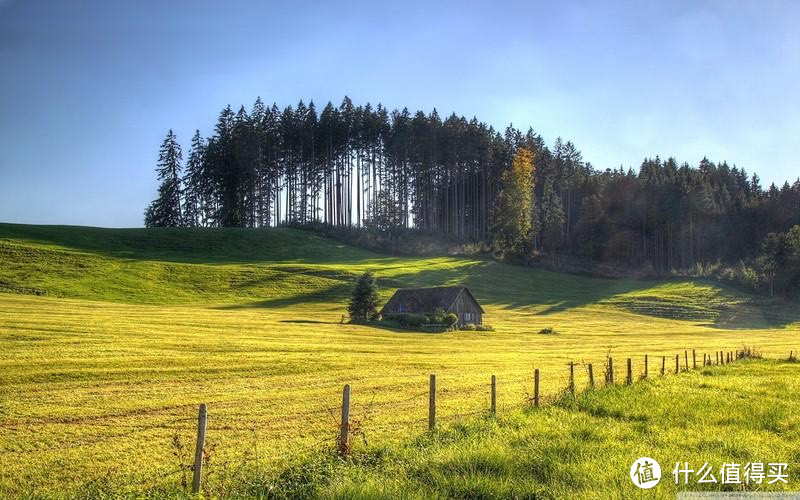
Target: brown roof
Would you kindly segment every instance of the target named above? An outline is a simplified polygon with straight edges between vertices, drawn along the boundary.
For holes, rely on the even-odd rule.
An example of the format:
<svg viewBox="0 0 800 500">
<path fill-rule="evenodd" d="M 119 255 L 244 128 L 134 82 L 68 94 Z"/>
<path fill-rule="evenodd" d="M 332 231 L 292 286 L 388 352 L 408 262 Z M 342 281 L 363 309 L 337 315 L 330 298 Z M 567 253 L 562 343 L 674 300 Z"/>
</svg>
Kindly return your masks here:
<svg viewBox="0 0 800 500">
<path fill-rule="evenodd" d="M 407 313 L 431 313 L 438 309 L 448 311 L 462 292 L 466 293 L 473 302 L 477 305 L 481 312 L 485 312 L 469 290 L 463 286 L 448 286 L 446 287 L 410 288 L 399 288 L 381 310 L 381 315 L 386 310 L 401 310 Z"/>
</svg>

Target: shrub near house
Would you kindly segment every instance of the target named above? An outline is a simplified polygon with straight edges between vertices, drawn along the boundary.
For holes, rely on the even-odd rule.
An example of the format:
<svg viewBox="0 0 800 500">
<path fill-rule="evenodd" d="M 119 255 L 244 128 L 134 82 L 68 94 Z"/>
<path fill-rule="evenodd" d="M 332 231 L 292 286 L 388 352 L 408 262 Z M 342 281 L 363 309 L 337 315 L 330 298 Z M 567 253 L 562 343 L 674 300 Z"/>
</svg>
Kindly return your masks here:
<svg viewBox="0 0 800 500">
<path fill-rule="evenodd" d="M 428 331 L 445 331 L 453 329 L 458 326 L 458 316 L 452 313 L 446 313 L 440 310 L 430 315 L 414 313 L 387 314 L 386 316 L 382 316 L 382 321 L 391 324 L 404 328 Z"/>
</svg>

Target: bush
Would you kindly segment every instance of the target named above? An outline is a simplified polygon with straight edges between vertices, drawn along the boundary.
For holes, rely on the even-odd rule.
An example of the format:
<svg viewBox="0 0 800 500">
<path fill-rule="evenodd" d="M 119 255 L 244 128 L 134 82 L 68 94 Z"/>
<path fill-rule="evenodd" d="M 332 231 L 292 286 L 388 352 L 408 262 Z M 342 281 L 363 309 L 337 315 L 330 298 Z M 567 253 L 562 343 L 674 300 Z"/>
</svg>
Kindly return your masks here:
<svg viewBox="0 0 800 500">
<path fill-rule="evenodd" d="M 386 321 L 394 322 L 406 328 L 418 328 L 430 322 L 427 316 L 420 314 L 401 313 L 399 314 L 390 314 L 383 318 Z"/>
<path fill-rule="evenodd" d="M 551 327 L 540 329 L 538 333 L 541 334 L 555 334 L 557 333 L 555 329 Z"/>
<path fill-rule="evenodd" d="M 469 323 L 459 327 L 460 330 L 469 331 L 494 331 L 493 327 L 489 325 L 481 324 L 475 324 Z"/>
<path fill-rule="evenodd" d="M 404 313 L 392 314 L 388 314 L 381 319 L 386 322 L 392 323 L 403 328 L 424 331 L 440 331 L 442 332 L 458 328 L 458 319 L 457 315 L 450 313 L 438 312 L 431 315 Z"/>
<path fill-rule="evenodd" d="M 755 348 L 755 347 L 744 345 L 739 353 L 740 358 L 746 358 L 760 359 L 762 358 L 762 353 Z"/>
</svg>

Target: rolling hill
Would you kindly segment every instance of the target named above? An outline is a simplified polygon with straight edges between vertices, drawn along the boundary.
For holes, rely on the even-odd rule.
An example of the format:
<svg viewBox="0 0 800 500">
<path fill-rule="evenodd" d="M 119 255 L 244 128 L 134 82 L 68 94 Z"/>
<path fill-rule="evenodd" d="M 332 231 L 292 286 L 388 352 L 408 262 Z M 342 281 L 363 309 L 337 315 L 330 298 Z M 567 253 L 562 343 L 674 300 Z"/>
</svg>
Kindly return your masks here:
<svg viewBox="0 0 800 500">
<path fill-rule="evenodd" d="M 513 266 L 482 259 L 455 257 L 417 258 L 383 256 L 297 230 L 110 229 L 0 224 L 0 494 L 46 496 L 98 490 L 133 495 L 155 488 L 176 488 L 177 442 L 190 447 L 198 402 L 209 403 L 209 439 L 215 448 L 211 484 L 226 484 L 225 467 L 248 453 L 257 468 L 276 470 L 334 440 L 337 406 L 343 383 L 353 386 L 353 416 L 369 446 L 411 440 L 425 429 L 427 376 L 434 371 L 440 379 L 442 423 L 485 413 L 489 377 L 496 374 L 501 388 L 500 409 L 506 413 L 523 406 L 530 395 L 533 367 L 542 370 L 542 391 L 554 398 L 566 384 L 566 363 L 579 362 L 578 383 L 585 386 L 587 363 L 600 366 L 609 354 L 620 359 L 631 357 L 638 373 L 645 353 L 655 360 L 694 349 L 698 355 L 752 344 L 774 358 L 798 349 L 799 316 L 796 306 L 756 297 L 713 283 L 693 280 L 647 281 L 598 279 Z M 342 323 L 347 297 L 357 276 L 366 270 L 376 271 L 385 298 L 397 287 L 466 283 L 487 310 L 486 320 L 496 331 L 425 334 Z M 542 328 L 554 328 L 554 335 L 538 335 Z"/>
<path fill-rule="evenodd" d="M 110 229 L 62 226 L 39 226 L 0 224 L 0 290 L 13 292 L 137 304 L 279 307 L 293 304 L 344 303 L 356 277 L 365 270 L 376 271 L 387 294 L 400 286 L 431 286 L 460 283 L 468 285 L 480 300 L 507 308 L 533 309 L 541 314 L 590 305 L 598 305 L 655 317 L 723 323 L 727 327 L 759 327 L 780 326 L 800 320 L 792 305 L 753 296 L 718 284 L 696 280 L 677 280 L 670 282 L 598 279 L 506 265 L 488 260 L 453 257 L 427 258 L 388 257 L 326 239 L 309 232 L 292 229 Z"/>
</svg>

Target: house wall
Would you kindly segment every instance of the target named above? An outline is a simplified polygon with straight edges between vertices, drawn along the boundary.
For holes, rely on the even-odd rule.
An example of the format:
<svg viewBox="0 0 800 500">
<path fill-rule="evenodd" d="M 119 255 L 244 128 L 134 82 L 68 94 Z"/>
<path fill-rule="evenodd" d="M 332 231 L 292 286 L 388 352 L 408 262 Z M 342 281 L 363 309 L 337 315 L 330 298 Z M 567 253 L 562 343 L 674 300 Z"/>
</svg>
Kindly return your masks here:
<svg viewBox="0 0 800 500">
<path fill-rule="evenodd" d="M 482 324 L 482 317 L 481 310 L 478 304 L 471 299 L 468 294 L 462 292 L 456 300 L 450 311 L 454 313 L 458 316 L 460 325 L 472 323 L 473 324 Z"/>
</svg>

